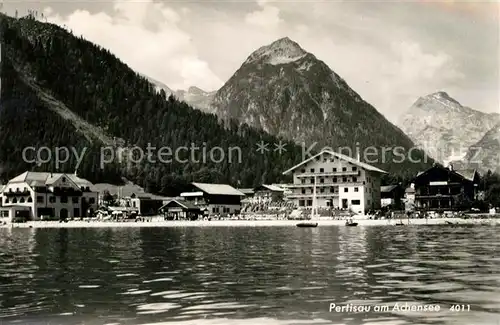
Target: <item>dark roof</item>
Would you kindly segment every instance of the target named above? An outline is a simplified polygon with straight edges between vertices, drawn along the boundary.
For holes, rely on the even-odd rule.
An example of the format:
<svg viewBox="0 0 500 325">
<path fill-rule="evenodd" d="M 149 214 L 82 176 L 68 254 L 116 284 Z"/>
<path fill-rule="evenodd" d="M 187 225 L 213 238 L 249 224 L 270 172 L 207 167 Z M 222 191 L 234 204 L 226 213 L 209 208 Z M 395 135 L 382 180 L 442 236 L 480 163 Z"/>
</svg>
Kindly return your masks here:
<svg viewBox="0 0 500 325">
<path fill-rule="evenodd" d="M 446 167 L 439 165 L 435 165 L 430 168 L 424 171 L 419 172 L 416 177 L 418 177 L 424 174 L 430 170 L 437 168 L 445 170 L 448 170 L 461 178 L 473 182 L 478 170 L 472 169 L 465 169 L 457 170 L 451 169 L 451 170 L 447 167 Z"/>
</svg>

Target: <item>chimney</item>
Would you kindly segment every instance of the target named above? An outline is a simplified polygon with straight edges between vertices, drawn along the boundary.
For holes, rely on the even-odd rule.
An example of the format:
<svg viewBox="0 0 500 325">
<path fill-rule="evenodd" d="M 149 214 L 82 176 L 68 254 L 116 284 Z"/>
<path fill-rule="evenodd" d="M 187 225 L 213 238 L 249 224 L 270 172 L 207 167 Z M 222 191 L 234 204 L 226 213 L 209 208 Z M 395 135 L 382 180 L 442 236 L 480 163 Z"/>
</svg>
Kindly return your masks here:
<svg viewBox="0 0 500 325">
<path fill-rule="evenodd" d="M 356 159 L 359 163 L 360 161 L 360 155 L 359 151 L 357 151 L 356 155 Z"/>
<path fill-rule="evenodd" d="M 451 163 L 448 165 L 448 169 L 451 171 L 455 170 L 453 169 L 453 165 Z"/>
</svg>

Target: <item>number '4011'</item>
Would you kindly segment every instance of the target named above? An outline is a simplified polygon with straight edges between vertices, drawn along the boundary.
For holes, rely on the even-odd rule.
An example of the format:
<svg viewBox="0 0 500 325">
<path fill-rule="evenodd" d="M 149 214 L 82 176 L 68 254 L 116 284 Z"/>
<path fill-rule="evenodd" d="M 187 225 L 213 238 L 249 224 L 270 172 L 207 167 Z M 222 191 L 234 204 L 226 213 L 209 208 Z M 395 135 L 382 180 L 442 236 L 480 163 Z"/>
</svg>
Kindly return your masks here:
<svg viewBox="0 0 500 325">
<path fill-rule="evenodd" d="M 470 311 L 470 305 L 453 305 L 450 307 L 450 311 L 455 312 L 466 312 Z"/>
</svg>

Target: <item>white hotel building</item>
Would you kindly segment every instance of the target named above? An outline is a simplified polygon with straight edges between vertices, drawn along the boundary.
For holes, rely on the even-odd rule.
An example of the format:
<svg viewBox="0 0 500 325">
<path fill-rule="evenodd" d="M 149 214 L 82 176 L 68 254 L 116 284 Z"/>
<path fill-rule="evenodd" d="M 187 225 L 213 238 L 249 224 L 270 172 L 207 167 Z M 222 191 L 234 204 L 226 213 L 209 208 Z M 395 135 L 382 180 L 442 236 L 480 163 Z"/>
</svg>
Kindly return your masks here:
<svg viewBox="0 0 500 325">
<path fill-rule="evenodd" d="M 324 150 L 284 172 L 285 175 L 293 172 L 293 184 L 286 186 L 293 192 L 286 196 L 299 208 L 312 207 L 315 178 L 316 178 L 316 203 L 318 208 L 327 208 L 350 209 L 357 213 L 365 213 L 371 209 L 379 209 L 381 204 L 380 183 L 380 176 L 387 172 L 353 158 L 328 150 Z"/>
<path fill-rule="evenodd" d="M 3 217 L 7 217 L 11 220 L 16 217 L 20 217 L 24 219 L 31 220 L 49 219 L 56 220 L 71 218 L 86 217 L 91 212 L 97 210 L 98 198 L 98 193 L 95 189 L 92 183 L 73 174 L 38 172 L 26 172 L 12 179 L 3 187 L 1 195 L 2 202 L 1 207 Z"/>
</svg>

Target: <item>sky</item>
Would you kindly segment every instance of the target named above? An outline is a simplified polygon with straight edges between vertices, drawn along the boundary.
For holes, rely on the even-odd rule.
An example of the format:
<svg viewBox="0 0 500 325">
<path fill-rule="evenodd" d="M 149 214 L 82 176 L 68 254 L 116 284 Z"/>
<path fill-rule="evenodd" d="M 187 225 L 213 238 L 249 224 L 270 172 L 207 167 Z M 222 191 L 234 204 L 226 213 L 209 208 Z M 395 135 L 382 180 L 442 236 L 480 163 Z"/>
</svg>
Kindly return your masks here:
<svg viewBox="0 0 500 325">
<path fill-rule="evenodd" d="M 196 86 L 208 91 L 217 90 L 224 84 L 254 50 L 279 38 L 287 36 L 320 59 L 344 79 L 357 92 L 390 120 L 394 121 L 420 97 L 438 91 L 445 91 L 464 105 L 485 112 L 500 112 L 499 94 L 500 84 L 500 6 L 499 2 L 461 1 L 446 0 L 441 2 L 424 0 L 404 1 L 318 1 L 221 0 L 173 1 L 136 0 L 80 1 L 71 0 L 45 1 L 3 0 L 3 11 L 14 16 L 16 9 L 21 16 L 29 9 L 44 13 L 47 20 L 70 29 L 74 34 L 79 35 L 110 50 L 134 70 L 164 83 L 174 90 Z"/>
</svg>

